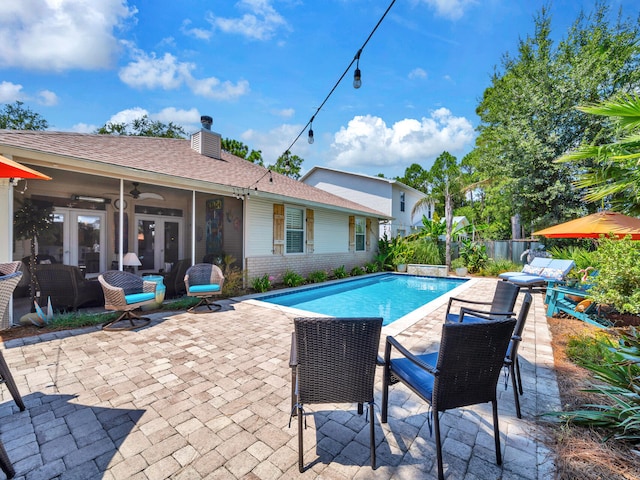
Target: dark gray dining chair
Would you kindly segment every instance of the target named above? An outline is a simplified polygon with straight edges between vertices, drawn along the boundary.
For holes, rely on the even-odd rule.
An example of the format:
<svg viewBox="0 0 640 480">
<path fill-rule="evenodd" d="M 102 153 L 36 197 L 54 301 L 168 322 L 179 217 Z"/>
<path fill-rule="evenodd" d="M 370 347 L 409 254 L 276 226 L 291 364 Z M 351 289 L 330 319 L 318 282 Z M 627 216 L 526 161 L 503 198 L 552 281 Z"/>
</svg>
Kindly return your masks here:
<svg viewBox="0 0 640 480">
<path fill-rule="evenodd" d="M 489 321 L 474 323 L 443 323 L 439 352 L 420 355 L 413 355 L 394 338 L 388 335 L 385 350 L 385 363 L 383 377 L 382 408 L 381 421 L 386 424 L 388 417 L 389 386 L 393 383 L 402 382 L 426 402 L 431 405 L 436 441 L 438 476 L 439 480 L 444 480 L 439 414 L 447 410 L 487 402 L 492 402 L 496 461 L 499 466 L 502 462 L 499 433 L 497 402 L 497 382 L 505 360 L 505 356 L 516 322 L 514 318 Z"/>
<path fill-rule="evenodd" d="M 304 405 L 328 403 L 358 403 L 358 413 L 362 415 L 365 402 L 369 407 L 371 467 L 375 469 L 376 465 L 374 411 L 374 385 L 380 336 L 383 318 L 342 318 L 322 317 L 320 318 L 294 318 L 295 331 L 292 340 L 291 366 L 292 370 L 292 415 L 298 415 L 298 433 L 299 471 L 304 472 L 303 455 L 304 451 L 303 442 Z"/>
<path fill-rule="evenodd" d="M 487 301 L 464 299 L 456 297 L 450 297 L 448 303 L 445 318 L 445 322 L 459 322 L 464 311 L 467 323 L 474 321 L 472 317 L 474 312 L 491 316 L 493 319 L 504 318 L 511 316 L 515 316 L 514 308 L 520 289 L 518 286 L 508 282 L 497 282 L 493 297 L 491 301 Z M 460 307 L 458 312 L 453 312 L 451 308 L 455 306 Z"/>
</svg>

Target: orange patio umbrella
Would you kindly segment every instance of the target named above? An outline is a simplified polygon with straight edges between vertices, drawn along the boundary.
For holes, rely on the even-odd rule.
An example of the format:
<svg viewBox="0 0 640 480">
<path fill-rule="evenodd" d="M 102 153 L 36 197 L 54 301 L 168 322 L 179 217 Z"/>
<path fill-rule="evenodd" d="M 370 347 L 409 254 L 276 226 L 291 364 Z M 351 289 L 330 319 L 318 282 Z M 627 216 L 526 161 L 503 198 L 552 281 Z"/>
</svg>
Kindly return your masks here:
<svg viewBox="0 0 640 480">
<path fill-rule="evenodd" d="M 5 157 L 0 154 L 0 178 L 10 178 L 33 179 L 51 180 L 51 177 Z"/>
<path fill-rule="evenodd" d="M 620 238 L 630 235 L 633 240 L 640 240 L 640 219 L 615 212 L 603 211 L 534 232 L 533 235 L 544 236 L 548 238 L 599 238 L 600 235 L 606 235 L 613 234 Z"/>
</svg>

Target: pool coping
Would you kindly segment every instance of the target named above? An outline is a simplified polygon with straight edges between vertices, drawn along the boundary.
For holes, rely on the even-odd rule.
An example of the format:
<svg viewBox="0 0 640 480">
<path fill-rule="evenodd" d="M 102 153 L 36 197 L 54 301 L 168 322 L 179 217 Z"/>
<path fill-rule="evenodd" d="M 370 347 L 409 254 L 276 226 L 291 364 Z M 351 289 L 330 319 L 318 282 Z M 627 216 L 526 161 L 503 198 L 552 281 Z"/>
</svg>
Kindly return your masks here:
<svg viewBox="0 0 640 480">
<path fill-rule="evenodd" d="M 453 278 L 466 280 L 465 282 L 446 293 L 417 309 L 394 321 L 389 325 L 382 327 L 382 334 L 387 335 L 397 335 L 410 327 L 448 302 L 449 298 L 457 295 L 478 283 L 479 279 L 475 278 L 449 276 L 451 277 L 432 277 L 435 278 Z M 313 288 L 315 286 L 306 284 L 302 286 L 278 289 L 276 294 L 274 291 L 251 294 L 240 297 L 235 297 L 230 300 L 241 302 L 245 302 L 254 305 L 275 310 L 295 316 L 299 316 L 330 317 L 326 315 L 262 301 L 258 299 L 265 296 L 290 293 L 303 289 Z M 316 287 L 327 286 L 342 283 L 359 278 L 367 278 L 392 273 L 402 275 L 411 275 L 409 274 L 394 272 L 379 272 L 377 273 L 369 274 L 356 277 L 350 277 L 342 279 L 331 280 L 317 284 Z"/>
</svg>

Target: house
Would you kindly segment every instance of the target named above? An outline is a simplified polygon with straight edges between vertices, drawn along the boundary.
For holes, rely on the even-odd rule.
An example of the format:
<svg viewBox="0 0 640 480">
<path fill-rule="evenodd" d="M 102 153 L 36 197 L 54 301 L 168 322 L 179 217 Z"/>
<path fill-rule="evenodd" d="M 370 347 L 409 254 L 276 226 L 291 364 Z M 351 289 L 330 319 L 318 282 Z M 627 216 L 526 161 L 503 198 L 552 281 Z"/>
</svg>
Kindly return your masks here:
<svg viewBox="0 0 640 480">
<path fill-rule="evenodd" d="M 410 233 L 416 221 L 420 223 L 423 215 L 432 220 L 434 209 L 434 204 L 428 204 L 412 218 L 411 212 L 416 203 L 426 198 L 425 194 L 396 180 L 342 171 L 323 167 L 315 166 L 301 178 L 302 182 L 344 198 L 349 199 L 392 217 L 389 221 L 380 223 L 379 238 L 392 238 L 398 236 L 404 236 Z"/>
<path fill-rule="evenodd" d="M 25 197 L 54 207 L 53 233 L 40 241 L 37 252 L 61 263 L 80 266 L 89 278 L 108 269 L 121 269 L 123 254 L 135 251 L 141 262 L 139 273 L 163 271 L 180 259 L 189 258 L 195 263 L 231 255 L 249 280 L 266 274 L 276 276 L 290 269 L 302 275 L 317 270 L 329 270 L 344 265 L 348 270 L 371 261 L 377 250 L 378 222 L 391 219 L 385 213 L 271 171 L 221 150 L 221 135 L 211 131 L 205 119 L 202 128 L 188 140 L 150 137 L 101 135 L 65 132 L 0 130 L 0 154 L 52 176 L 51 181 L 0 180 L 0 198 L 6 229 L 0 236 L 0 261 L 18 260 L 30 254 L 29 241 L 13 239 L 12 223 L 13 213 Z"/>
</svg>

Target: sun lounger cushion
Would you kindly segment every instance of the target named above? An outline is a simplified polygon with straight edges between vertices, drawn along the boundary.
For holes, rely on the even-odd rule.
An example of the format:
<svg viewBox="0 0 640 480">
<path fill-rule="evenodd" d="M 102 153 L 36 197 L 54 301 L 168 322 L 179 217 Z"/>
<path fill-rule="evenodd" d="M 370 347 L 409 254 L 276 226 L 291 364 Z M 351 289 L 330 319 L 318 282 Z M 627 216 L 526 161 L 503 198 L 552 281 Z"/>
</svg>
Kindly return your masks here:
<svg viewBox="0 0 640 480">
<path fill-rule="evenodd" d="M 524 274 L 539 275 L 544 268 L 548 267 L 553 259 L 549 258 L 539 257 L 535 257 L 530 264 L 525 265 L 522 271 L 518 272 L 504 272 L 499 274 L 499 278 L 505 279 L 509 279 L 511 277 L 520 276 Z"/>
</svg>

